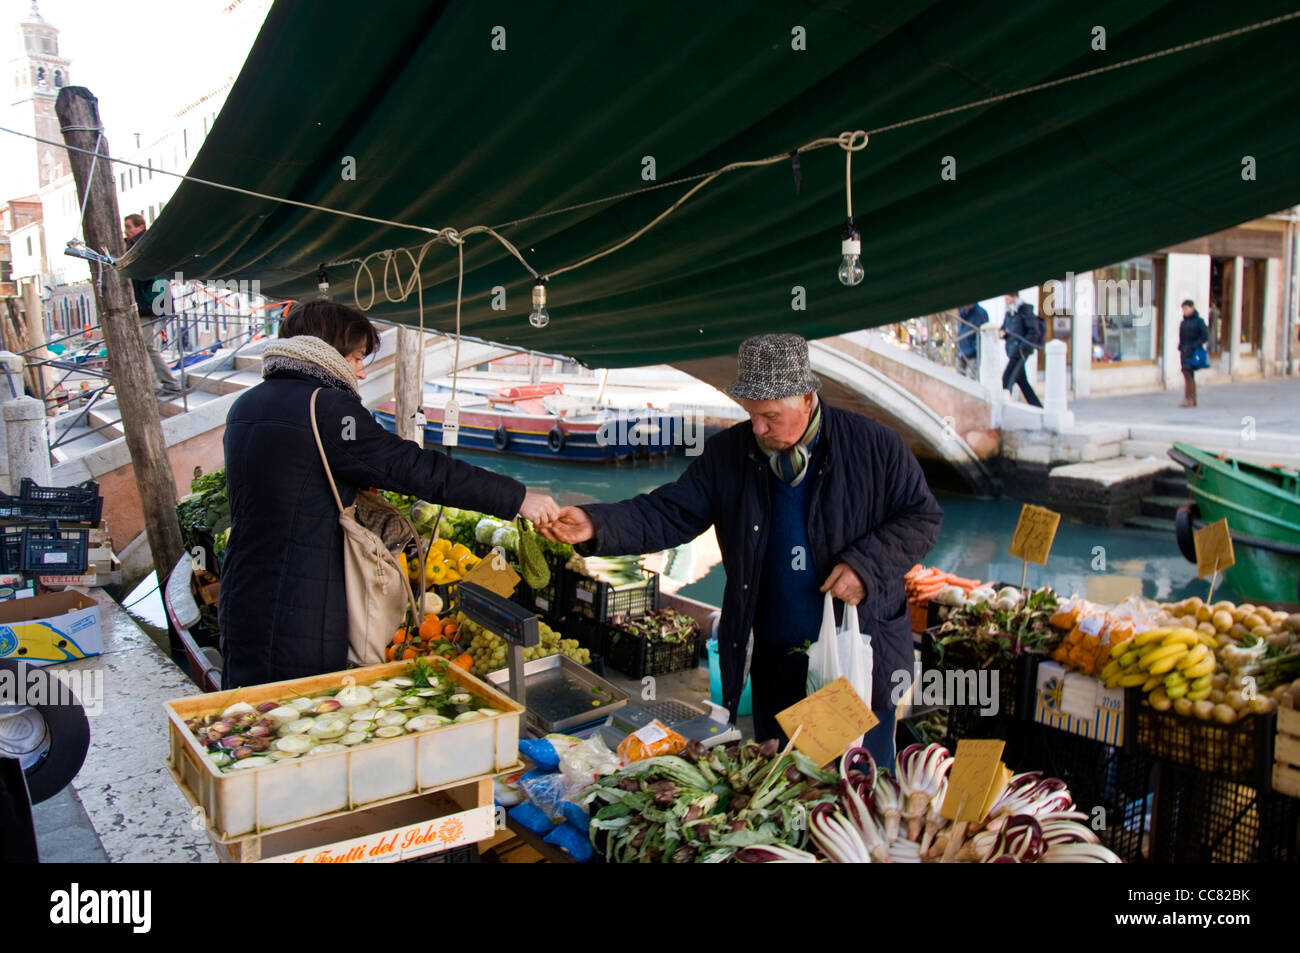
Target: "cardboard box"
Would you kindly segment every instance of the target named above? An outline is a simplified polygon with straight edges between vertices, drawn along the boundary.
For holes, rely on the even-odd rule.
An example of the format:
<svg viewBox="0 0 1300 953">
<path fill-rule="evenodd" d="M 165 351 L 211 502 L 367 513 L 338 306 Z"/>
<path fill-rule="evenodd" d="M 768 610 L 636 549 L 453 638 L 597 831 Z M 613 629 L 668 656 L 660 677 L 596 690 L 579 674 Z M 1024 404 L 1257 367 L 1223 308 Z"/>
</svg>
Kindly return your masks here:
<svg viewBox="0 0 1300 953">
<path fill-rule="evenodd" d="M 1107 689 L 1095 678 L 1066 670 L 1060 663 L 1043 661 L 1038 666 L 1034 715 L 1036 722 L 1116 746 L 1122 746 L 1124 737 L 1125 693 L 1123 689 Z M 1073 702 L 1082 695 L 1090 700 L 1080 707 Z"/>
<path fill-rule="evenodd" d="M 67 661 L 98 655 L 103 651 L 103 637 L 99 604 L 82 593 L 69 591 L 42 595 L 0 603 L 0 657 L 41 665 Z"/>
</svg>

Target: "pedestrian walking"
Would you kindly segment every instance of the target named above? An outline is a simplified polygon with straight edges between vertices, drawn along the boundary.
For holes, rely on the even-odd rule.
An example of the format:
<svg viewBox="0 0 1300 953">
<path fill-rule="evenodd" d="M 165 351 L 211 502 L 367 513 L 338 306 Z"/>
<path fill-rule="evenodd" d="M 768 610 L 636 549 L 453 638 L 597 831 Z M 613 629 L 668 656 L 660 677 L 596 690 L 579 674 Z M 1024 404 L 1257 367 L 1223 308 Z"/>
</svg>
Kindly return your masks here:
<svg viewBox="0 0 1300 953">
<path fill-rule="evenodd" d="M 147 348 L 157 381 L 156 391 L 165 397 L 180 396 L 182 388 L 173 375 L 159 348 L 155 331 L 156 322 L 172 310 L 166 279 L 131 279 L 132 288 L 144 334 Z M 134 213 L 124 217 L 124 237 L 128 249 L 134 246 L 147 230 L 143 216 Z M 155 301 L 160 304 L 159 314 L 155 314 Z"/>
<path fill-rule="evenodd" d="M 973 377 L 978 355 L 979 329 L 989 321 L 988 312 L 977 303 L 960 306 L 958 312 L 960 321 L 957 339 L 959 368 L 961 372 Z"/>
<path fill-rule="evenodd" d="M 1010 393 L 1013 386 L 1019 386 L 1027 403 L 1035 408 L 1043 406 L 1029 382 L 1026 371 L 1026 359 L 1042 344 L 1045 333 L 1045 326 L 1042 318 L 1036 315 L 1032 306 L 1021 300 L 1018 294 L 1006 294 L 1006 312 L 1000 336 L 1005 340 L 1005 348 L 1009 361 L 1003 375 L 1002 388 Z"/>
</svg>

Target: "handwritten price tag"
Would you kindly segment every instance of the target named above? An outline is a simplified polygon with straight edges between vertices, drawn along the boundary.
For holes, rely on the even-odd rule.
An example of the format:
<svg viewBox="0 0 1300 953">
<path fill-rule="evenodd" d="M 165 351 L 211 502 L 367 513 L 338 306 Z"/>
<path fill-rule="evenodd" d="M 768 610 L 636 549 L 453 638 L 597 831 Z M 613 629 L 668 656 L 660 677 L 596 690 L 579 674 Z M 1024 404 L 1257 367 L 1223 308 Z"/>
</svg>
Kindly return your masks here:
<svg viewBox="0 0 1300 953">
<path fill-rule="evenodd" d="M 1031 504 L 1024 504 L 1010 546 L 1010 553 L 1018 558 L 1041 565 L 1046 563 L 1060 522 L 1060 513 Z"/>
<path fill-rule="evenodd" d="M 1235 557 L 1227 519 L 1223 518 L 1196 531 L 1194 537 L 1198 577 L 1203 578 L 1224 570 L 1235 564 Z"/>
<path fill-rule="evenodd" d="M 795 746 L 819 765 L 825 765 L 842 755 L 850 743 L 876 726 L 879 721 L 845 677 L 840 677 L 813 694 L 777 714 L 777 721 L 787 736 L 792 736 L 796 728 L 803 727 L 795 741 Z"/>
<path fill-rule="evenodd" d="M 958 742 L 955 758 L 948 775 L 948 789 L 941 811 L 942 816 L 950 820 L 976 823 L 982 820 L 1005 788 L 1011 777 L 1010 772 L 1000 760 L 1005 744 L 1002 740 L 963 739 Z M 960 817 L 956 816 L 964 800 L 965 808 Z"/>
</svg>

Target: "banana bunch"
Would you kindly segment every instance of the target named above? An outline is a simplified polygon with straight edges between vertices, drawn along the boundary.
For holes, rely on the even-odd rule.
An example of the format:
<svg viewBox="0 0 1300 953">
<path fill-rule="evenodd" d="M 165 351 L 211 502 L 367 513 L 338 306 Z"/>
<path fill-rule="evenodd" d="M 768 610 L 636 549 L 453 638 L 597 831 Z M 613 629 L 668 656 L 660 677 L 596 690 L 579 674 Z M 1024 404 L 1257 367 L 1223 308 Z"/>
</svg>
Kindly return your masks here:
<svg viewBox="0 0 1300 953">
<path fill-rule="evenodd" d="M 1213 689 L 1212 679 L 1217 663 L 1214 648 L 1216 644 L 1214 637 L 1187 627 L 1165 626 L 1144 631 L 1111 647 L 1111 660 L 1101 671 L 1100 676 L 1106 687 L 1140 687 L 1147 693 L 1150 704 L 1159 711 L 1170 710 L 1174 700 L 1185 697 L 1191 702 L 1207 699 Z"/>
</svg>

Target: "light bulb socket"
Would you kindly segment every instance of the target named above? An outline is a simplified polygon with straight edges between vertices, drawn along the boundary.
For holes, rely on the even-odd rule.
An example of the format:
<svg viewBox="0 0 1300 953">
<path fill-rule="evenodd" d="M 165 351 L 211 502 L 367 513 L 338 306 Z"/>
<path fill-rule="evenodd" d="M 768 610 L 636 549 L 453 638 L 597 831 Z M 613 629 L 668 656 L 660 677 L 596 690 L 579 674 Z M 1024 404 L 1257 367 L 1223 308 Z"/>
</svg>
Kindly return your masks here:
<svg viewBox="0 0 1300 953">
<path fill-rule="evenodd" d="M 534 311 L 545 309 L 547 298 L 545 284 L 545 279 L 539 277 L 532 289 L 532 300 Z"/>
<path fill-rule="evenodd" d="M 323 265 L 318 268 L 317 279 L 317 283 L 318 289 L 322 295 L 328 295 L 329 285 L 327 271 Z"/>
<path fill-rule="evenodd" d="M 841 245 L 841 251 L 843 256 L 860 256 L 860 240 L 856 238 L 842 240 Z"/>
</svg>

